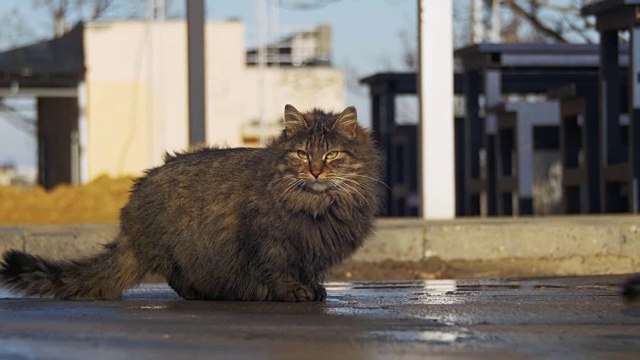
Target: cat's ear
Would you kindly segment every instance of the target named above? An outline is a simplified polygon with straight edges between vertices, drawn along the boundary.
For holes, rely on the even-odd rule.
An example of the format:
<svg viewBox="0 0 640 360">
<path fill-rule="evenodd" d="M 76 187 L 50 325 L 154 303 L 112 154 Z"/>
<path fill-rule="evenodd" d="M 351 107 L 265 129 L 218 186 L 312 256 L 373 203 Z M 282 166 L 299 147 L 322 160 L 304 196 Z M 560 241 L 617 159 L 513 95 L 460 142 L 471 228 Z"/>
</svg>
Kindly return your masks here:
<svg viewBox="0 0 640 360">
<path fill-rule="evenodd" d="M 284 132 L 287 137 L 289 137 L 293 134 L 300 129 L 303 129 L 307 127 L 307 123 L 304 118 L 302 114 L 293 106 L 286 103 L 284 113 Z"/>
<path fill-rule="evenodd" d="M 357 120 L 357 113 L 355 107 L 349 106 L 340 113 L 337 118 L 333 126 L 334 129 L 339 132 L 344 136 L 352 140 L 356 138 L 358 125 Z"/>
</svg>

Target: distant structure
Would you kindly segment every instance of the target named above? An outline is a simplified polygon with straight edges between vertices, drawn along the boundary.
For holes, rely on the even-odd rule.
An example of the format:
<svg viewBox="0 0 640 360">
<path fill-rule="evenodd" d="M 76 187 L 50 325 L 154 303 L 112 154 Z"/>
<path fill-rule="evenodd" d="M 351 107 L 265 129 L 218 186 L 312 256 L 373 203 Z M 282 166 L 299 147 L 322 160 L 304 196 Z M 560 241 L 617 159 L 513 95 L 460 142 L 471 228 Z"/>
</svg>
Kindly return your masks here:
<svg viewBox="0 0 640 360">
<path fill-rule="evenodd" d="M 0 186 L 5 186 L 9 185 L 14 186 L 28 186 L 33 184 L 33 179 L 29 176 L 28 172 L 22 171 L 12 163 L 0 163 Z"/>
<path fill-rule="evenodd" d="M 273 44 L 268 45 L 266 51 L 266 64 L 271 65 L 276 64 L 280 66 L 331 66 L 331 28 L 327 25 L 321 25 L 312 30 L 306 31 L 299 31 Z M 247 65 L 252 66 L 257 66 L 259 62 L 259 49 L 255 48 L 247 51 Z"/>
<path fill-rule="evenodd" d="M 0 185 L 12 185 L 17 177 L 18 176 L 16 167 L 12 164 L 8 163 L 0 163 Z"/>
<path fill-rule="evenodd" d="M 38 128 L 39 183 L 48 188 L 60 183 L 84 183 L 104 174 L 112 176 L 137 175 L 146 168 L 159 165 L 165 151 L 185 149 L 188 145 L 188 120 L 186 34 L 186 22 L 179 20 L 160 21 L 102 21 L 79 25 L 60 38 L 0 53 L 0 97 L 29 96 L 37 98 Z M 260 146 L 266 139 L 279 133 L 284 105 L 289 102 L 301 110 L 313 107 L 340 108 L 345 106 L 345 78 L 343 72 L 331 66 L 331 31 L 326 25 L 310 31 L 296 32 L 267 48 L 277 49 L 277 62 L 280 66 L 255 67 L 255 50 L 246 51 L 244 23 L 234 20 L 205 23 L 206 99 L 206 139 L 209 143 L 233 146 Z M 273 62 L 276 52 L 269 52 Z"/>
</svg>

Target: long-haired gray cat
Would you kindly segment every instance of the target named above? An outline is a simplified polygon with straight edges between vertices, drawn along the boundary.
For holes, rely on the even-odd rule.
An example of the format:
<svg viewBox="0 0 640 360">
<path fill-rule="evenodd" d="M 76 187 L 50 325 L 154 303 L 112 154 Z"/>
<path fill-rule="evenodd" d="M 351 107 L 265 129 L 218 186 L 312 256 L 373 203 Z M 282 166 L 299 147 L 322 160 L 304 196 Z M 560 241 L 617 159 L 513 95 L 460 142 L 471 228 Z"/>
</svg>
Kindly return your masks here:
<svg viewBox="0 0 640 360">
<path fill-rule="evenodd" d="M 267 301 L 321 301 L 327 296 L 322 284 L 323 278 L 331 268 L 353 254 L 372 232 L 374 217 L 381 204 L 381 158 L 368 132 L 357 123 L 356 109 L 349 107 L 338 114 L 315 109 L 303 114 L 290 105 L 286 105 L 284 114 L 285 128 L 281 135 L 265 148 L 201 149 L 165 157 L 164 165 L 150 170 L 134 184 L 128 203 L 121 210 L 119 235 L 101 254 L 83 259 L 54 261 L 15 250 L 6 251 L 0 269 L 0 284 L 20 294 L 47 296 L 66 299 L 117 299 L 127 289 L 139 284 L 147 272 L 161 274 L 179 295 L 186 299 Z"/>
</svg>

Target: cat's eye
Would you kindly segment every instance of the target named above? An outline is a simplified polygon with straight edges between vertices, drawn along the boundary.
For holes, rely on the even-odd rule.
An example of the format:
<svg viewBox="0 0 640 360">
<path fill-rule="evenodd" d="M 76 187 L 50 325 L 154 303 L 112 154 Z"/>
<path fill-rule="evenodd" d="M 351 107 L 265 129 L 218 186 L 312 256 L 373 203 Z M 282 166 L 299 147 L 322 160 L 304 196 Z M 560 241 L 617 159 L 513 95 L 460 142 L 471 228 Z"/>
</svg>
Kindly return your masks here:
<svg viewBox="0 0 640 360">
<path fill-rule="evenodd" d="M 298 152 L 297 150 L 297 155 L 302 159 L 308 159 L 308 154 L 305 152 L 301 150 L 299 150 Z"/>
<path fill-rule="evenodd" d="M 337 157 L 339 152 L 337 151 L 330 151 L 325 155 L 325 159 L 329 160 L 334 159 Z"/>
</svg>

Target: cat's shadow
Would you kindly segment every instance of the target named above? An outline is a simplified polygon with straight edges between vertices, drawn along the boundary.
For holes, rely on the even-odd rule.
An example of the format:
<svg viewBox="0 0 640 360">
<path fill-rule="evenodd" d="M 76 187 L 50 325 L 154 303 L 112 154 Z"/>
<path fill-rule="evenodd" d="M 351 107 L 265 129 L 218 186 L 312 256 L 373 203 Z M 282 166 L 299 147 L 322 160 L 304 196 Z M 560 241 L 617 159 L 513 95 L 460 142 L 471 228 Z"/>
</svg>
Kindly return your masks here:
<svg viewBox="0 0 640 360">
<path fill-rule="evenodd" d="M 238 314 L 258 314 L 272 313 L 292 315 L 299 314 L 325 314 L 327 309 L 336 305 L 340 297 L 329 297 L 325 301 L 303 302 L 241 301 L 207 300 L 185 300 L 170 288 L 162 286 L 154 286 L 149 288 L 141 287 L 133 291 L 125 291 L 122 301 L 128 302 L 127 308 L 152 311 L 158 310 L 183 313 L 192 311 L 200 313 L 224 313 L 229 315 Z"/>
</svg>

